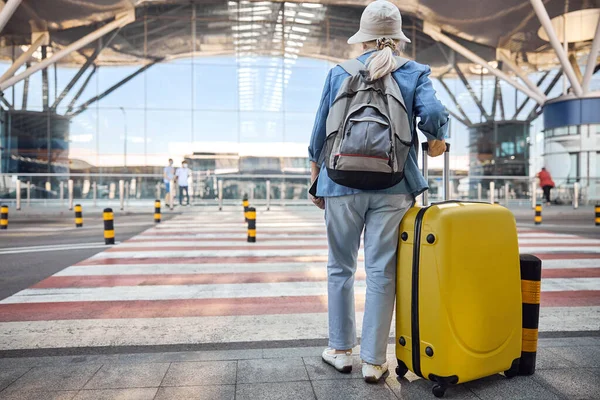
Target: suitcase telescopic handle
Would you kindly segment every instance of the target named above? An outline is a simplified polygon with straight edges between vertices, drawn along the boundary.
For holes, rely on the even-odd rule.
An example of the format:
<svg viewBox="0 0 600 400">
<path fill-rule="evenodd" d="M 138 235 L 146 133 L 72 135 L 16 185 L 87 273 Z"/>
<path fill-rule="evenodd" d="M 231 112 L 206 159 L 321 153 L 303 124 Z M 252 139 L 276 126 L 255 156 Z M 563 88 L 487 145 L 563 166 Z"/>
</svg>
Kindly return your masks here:
<svg viewBox="0 0 600 400">
<path fill-rule="evenodd" d="M 450 144 L 446 142 L 446 149 L 444 155 L 443 180 L 444 197 L 444 201 L 449 200 L 450 194 L 450 180 L 449 176 L 450 172 L 450 159 L 449 155 L 450 151 Z M 428 166 L 428 159 L 429 145 L 427 141 L 421 144 L 423 152 L 423 174 L 426 181 L 428 182 L 429 173 Z M 429 206 L 429 198 L 428 193 L 426 190 L 423 194 L 423 206 Z"/>
</svg>

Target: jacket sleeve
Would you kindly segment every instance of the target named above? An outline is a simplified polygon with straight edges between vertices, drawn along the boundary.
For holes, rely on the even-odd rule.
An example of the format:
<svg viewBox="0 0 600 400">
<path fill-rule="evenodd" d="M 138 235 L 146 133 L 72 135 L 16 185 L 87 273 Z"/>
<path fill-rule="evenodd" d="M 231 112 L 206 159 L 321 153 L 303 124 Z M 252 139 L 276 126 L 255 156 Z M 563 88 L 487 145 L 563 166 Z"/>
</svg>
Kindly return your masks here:
<svg viewBox="0 0 600 400">
<path fill-rule="evenodd" d="M 426 70 L 419 76 L 415 93 L 414 104 L 415 115 L 421 119 L 418 125 L 419 130 L 426 136 L 428 140 L 440 140 L 445 138 L 447 134 L 449 117 L 446 109 L 438 99 L 429 76 L 431 72 L 430 68 L 426 66 Z"/>
<path fill-rule="evenodd" d="M 317 163 L 326 140 L 326 122 L 328 115 L 330 106 L 331 80 L 332 70 L 330 70 L 326 80 L 318 110 L 316 116 L 308 150 L 310 161 Z"/>
</svg>

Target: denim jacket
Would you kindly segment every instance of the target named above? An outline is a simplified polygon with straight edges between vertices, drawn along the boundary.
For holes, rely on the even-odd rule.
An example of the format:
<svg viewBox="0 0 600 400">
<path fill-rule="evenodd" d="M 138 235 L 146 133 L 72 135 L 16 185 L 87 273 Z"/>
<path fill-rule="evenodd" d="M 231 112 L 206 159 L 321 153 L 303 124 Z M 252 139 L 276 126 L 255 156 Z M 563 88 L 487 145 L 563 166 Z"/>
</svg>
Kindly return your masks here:
<svg viewBox="0 0 600 400">
<path fill-rule="evenodd" d="M 445 108 L 436 97 L 429 75 L 431 71 L 429 67 L 410 60 L 409 62 L 392 74 L 398 84 L 408 110 L 409 121 L 413 121 L 416 116 L 420 119 L 418 126 L 419 130 L 429 139 L 444 139 L 448 129 L 448 114 Z M 350 75 L 338 65 L 331 70 L 327 76 L 320 104 L 316 117 L 309 148 L 309 160 L 317 163 L 326 140 L 326 122 L 329 111 L 343 82 Z M 393 187 L 376 192 L 386 194 L 412 194 L 416 196 L 427 190 L 428 186 L 418 167 L 417 151 L 414 146 L 410 149 L 405 168 L 405 179 Z M 317 188 L 317 197 L 334 197 L 355 194 L 362 191 L 347 187 L 335 183 L 329 178 L 325 167 L 321 165 Z M 357 58 L 365 64 L 372 52 L 368 52 Z"/>
</svg>

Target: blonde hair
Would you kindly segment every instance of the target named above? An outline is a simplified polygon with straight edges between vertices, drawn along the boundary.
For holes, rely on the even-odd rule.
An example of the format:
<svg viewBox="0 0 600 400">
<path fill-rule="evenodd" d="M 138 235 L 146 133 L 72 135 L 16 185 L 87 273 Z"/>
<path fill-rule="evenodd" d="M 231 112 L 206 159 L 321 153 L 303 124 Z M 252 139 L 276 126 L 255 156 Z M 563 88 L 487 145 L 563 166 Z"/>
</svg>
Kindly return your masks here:
<svg viewBox="0 0 600 400">
<path fill-rule="evenodd" d="M 395 55 L 404 50 L 405 43 L 392 39 L 383 37 L 374 41 L 368 42 L 363 44 L 366 49 L 373 48 L 377 50 L 367 61 L 367 68 L 369 72 L 369 76 L 371 80 L 377 80 L 387 75 L 396 70 L 397 66 Z"/>
</svg>

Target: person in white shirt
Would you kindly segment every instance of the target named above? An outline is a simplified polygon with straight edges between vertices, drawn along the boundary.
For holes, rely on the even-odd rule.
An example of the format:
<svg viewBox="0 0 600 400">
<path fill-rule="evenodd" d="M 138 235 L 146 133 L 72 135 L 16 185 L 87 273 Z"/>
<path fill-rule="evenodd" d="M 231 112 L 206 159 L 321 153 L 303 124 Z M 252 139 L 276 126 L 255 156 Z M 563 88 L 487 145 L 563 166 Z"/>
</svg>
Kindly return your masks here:
<svg viewBox="0 0 600 400">
<path fill-rule="evenodd" d="M 165 200 L 165 204 L 170 204 L 170 194 L 171 182 L 174 178 L 175 173 L 175 169 L 173 166 L 173 161 L 174 160 L 170 159 L 168 160 L 169 164 L 168 166 L 164 168 L 163 177 L 166 191 Z"/>
<path fill-rule="evenodd" d="M 176 172 L 176 177 L 179 188 L 179 199 L 180 205 L 183 205 L 183 193 L 185 190 L 186 200 L 186 205 L 190 206 L 188 187 L 188 180 L 191 174 L 191 170 L 187 167 L 187 162 L 184 161 L 181 168 L 178 168 Z"/>
</svg>

